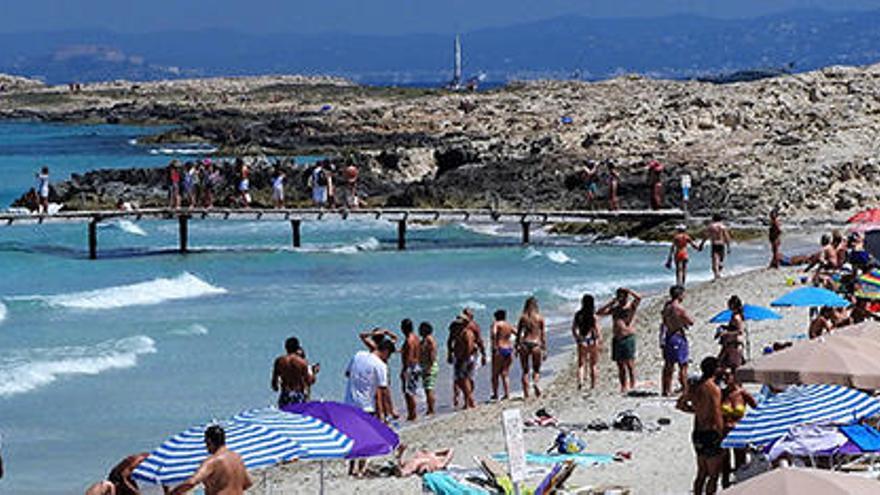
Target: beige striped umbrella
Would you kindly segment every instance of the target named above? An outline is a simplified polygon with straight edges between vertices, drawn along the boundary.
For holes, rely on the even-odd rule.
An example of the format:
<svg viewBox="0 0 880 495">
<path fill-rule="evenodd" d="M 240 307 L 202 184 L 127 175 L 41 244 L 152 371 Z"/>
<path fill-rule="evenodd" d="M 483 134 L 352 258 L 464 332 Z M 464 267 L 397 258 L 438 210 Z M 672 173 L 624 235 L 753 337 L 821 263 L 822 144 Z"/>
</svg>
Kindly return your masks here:
<svg viewBox="0 0 880 495">
<path fill-rule="evenodd" d="M 802 384 L 835 384 L 865 390 L 873 390 L 880 389 L 880 339 L 844 335 L 842 331 L 837 335 L 833 335 L 797 344 L 789 348 L 758 358 L 737 370 L 737 378 L 743 382 L 754 382 L 775 385 Z"/>
<path fill-rule="evenodd" d="M 757 476 L 720 492 L 725 495 L 750 495 L 761 494 L 784 495 L 875 495 L 880 493 L 880 480 L 818 469 L 792 468 L 779 468 Z"/>
</svg>

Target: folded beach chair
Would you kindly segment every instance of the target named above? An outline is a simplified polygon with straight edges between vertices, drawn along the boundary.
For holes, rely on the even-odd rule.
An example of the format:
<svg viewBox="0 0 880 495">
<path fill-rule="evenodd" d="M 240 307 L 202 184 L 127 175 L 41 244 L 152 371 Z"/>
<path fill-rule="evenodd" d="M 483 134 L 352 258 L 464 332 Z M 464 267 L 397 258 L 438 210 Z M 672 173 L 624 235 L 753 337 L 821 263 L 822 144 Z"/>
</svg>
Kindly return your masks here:
<svg viewBox="0 0 880 495">
<path fill-rule="evenodd" d="M 443 472 L 426 473 L 422 478 L 423 484 L 425 489 L 437 495 L 488 495 L 490 492 L 462 483 L 456 480 L 451 476 Z"/>
<path fill-rule="evenodd" d="M 575 461 L 569 460 L 555 465 L 551 471 L 542 481 L 535 490 L 535 495 L 551 495 L 566 482 L 572 474 L 576 466 Z"/>
</svg>

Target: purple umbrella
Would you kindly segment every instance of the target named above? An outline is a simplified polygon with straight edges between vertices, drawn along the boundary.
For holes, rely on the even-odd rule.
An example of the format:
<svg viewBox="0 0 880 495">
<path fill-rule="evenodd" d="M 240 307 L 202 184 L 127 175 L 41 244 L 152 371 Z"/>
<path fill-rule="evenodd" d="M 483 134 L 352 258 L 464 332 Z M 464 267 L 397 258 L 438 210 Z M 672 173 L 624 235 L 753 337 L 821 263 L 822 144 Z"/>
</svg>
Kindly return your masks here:
<svg viewBox="0 0 880 495">
<path fill-rule="evenodd" d="M 311 402 L 298 404 L 290 404 L 280 408 L 284 411 L 313 417 L 331 425 L 354 441 L 354 445 L 346 457 L 347 459 L 381 456 L 391 453 L 399 443 L 399 436 L 381 421 L 358 408 L 346 404 L 334 402 Z"/>
</svg>

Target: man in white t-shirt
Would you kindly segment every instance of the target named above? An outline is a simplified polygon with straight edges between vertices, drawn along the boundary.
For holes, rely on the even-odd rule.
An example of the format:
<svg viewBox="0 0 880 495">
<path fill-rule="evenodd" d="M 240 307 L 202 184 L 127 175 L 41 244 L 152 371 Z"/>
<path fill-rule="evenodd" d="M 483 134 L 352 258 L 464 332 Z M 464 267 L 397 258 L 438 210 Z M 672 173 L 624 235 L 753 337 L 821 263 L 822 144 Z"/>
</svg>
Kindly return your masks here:
<svg viewBox="0 0 880 495">
<path fill-rule="evenodd" d="M 360 408 L 376 417 L 381 421 L 385 421 L 384 401 L 383 397 L 388 393 L 388 372 L 387 363 L 394 350 L 394 343 L 387 339 L 383 339 L 374 351 L 360 351 L 356 353 L 347 366 L 345 374 L 348 379 L 345 396 L 345 403 Z M 365 460 L 353 460 L 349 467 L 349 474 L 356 476 L 362 475 L 365 465 Z"/>
</svg>

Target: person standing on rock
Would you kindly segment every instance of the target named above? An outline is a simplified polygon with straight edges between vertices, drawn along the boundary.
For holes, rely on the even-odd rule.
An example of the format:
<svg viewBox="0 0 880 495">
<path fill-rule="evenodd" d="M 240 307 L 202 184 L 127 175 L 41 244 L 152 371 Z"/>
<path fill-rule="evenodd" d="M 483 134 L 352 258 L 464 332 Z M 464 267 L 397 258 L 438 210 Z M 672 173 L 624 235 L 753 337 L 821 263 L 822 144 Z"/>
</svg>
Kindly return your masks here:
<svg viewBox="0 0 880 495">
<path fill-rule="evenodd" d="M 357 182 L 359 171 L 357 166 L 353 163 L 344 168 L 343 175 L 346 187 L 346 197 L 345 206 L 353 209 L 358 207 Z"/>
<path fill-rule="evenodd" d="M 211 160 L 205 158 L 202 162 L 201 181 L 201 203 L 204 208 L 213 208 L 214 196 L 214 191 L 220 181 L 220 177 L 219 172 L 215 169 Z"/>
<path fill-rule="evenodd" d="M 585 197 L 587 206 L 591 206 L 598 192 L 598 164 L 593 160 L 587 160 L 582 171 L 582 177 L 585 189 Z"/>
<path fill-rule="evenodd" d="M 327 173 L 324 167 L 324 162 L 320 161 L 314 166 L 308 180 L 308 185 L 312 191 L 312 200 L 315 206 L 319 208 L 323 208 L 326 205 L 328 197 L 328 182 Z"/>
<path fill-rule="evenodd" d="M 196 207 L 196 186 L 198 179 L 196 164 L 192 162 L 187 162 L 185 172 L 183 176 L 183 190 L 187 205 L 191 208 Z"/>
<path fill-rule="evenodd" d="M 237 166 L 239 174 L 239 179 L 238 188 L 240 204 L 246 208 L 250 207 L 251 197 L 249 193 L 249 168 L 242 158 L 237 158 Z"/>
<path fill-rule="evenodd" d="M 608 175 L 609 206 L 609 209 L 613 211 L 619 209 L 618 193 L 620 181 L 620 176 L 618 171 L 614 162 L 609 160 L 607 163 Z"/>
<path fill-rule="evenodd" d="M 276 166 L 272 182 L 272 195 L 274 204 L 276 208 L 280 209 L 284 207 L 284 189 L 285 175 L 280 166 Z"/>
<path fill-rule="evenodd" d="M 176 160 L 172 160 L 169 165 L 167 171 L 167 177 L 169 192 L 169 208 L 176 209 L 180 208 L 180 172 L 178 168 L 179 162 Z"/>
<path fill-rule="evenodd" d="M 773 208 L 769 214 L 769 231 L 768 236 L 771 249 L 771 259 L 769 268 L 778 269 L 782 260 L 782 255 L 780 251 L 782 232 L 782 228 L 778 213 L 779 213 L 777 208 Z"/>
<path fill-rule="evenodd" d="M 662 164 L 656 160 L 652 159 L 647 162 L 647 181 L 650 197 L 649 203 L 652 210 L 657 210 L 662 208 L 663 202 L 663 186 L 662 175 L 664 168 Z"/>
<path fill-rule="evenodd" d="M 37 184 L 37 192 L 39 201 L 38 210 L 38 214 L 48 214 L 49 202 L 49 169 L 47 166 L 43 166 L 38 174 L 36 174 Z"/>
</svg>

